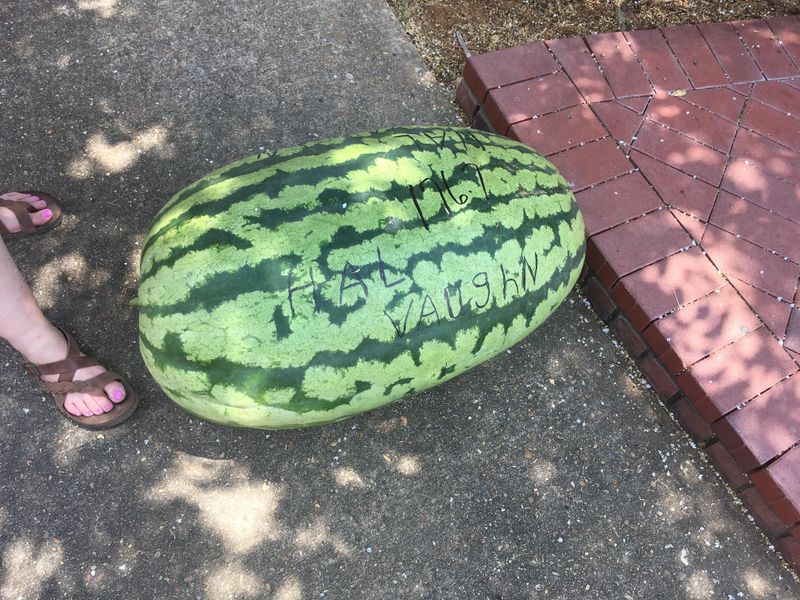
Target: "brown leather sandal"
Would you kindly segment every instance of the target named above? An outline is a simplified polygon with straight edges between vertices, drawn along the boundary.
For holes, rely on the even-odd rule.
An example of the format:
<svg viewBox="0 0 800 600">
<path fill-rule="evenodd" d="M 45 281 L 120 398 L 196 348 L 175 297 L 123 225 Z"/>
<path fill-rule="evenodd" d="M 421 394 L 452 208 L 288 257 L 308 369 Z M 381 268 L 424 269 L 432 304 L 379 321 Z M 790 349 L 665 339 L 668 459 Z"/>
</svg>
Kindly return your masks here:
<svg viewBox="0 0 800 600">
<path fill-rule="evenodd" d="M 62 415 L 84 428 L 97 430 L 115 427 L 130 418 L 138 406 L 139 397 L 118 374 L 112 371 L 107 371 L 87 380 L 81 381 L 72 381 L 77 369 L 100 365 L 96 359 L 88 356 L 83 356 L 73 338 L 63 329 L 58 327 L 68 341 L 67 357 L 63 360 L 43 365 L 35 365 L 31 363 L 25 363 L 25 367 L 35 376 L 39 378 L 40 388 L 53 395 L 58 409 Z M 114 381 L 120 381 L 126 392 L 126 398 L 117 404 L 109 411 L 99 415 L 85 416 L 77 416 L 69 413 L 64 406 L 67 393 L 81 392 L 105 396 L 104 387 Z M 43 376 L 56 374 L 60 376 L 57 382 L 44 381 Z"/>
<path fill-rule="evenodd" d="M 44 192 L 32 190 L 25 190 L 17 193 L 33 195 L 44 201 L 53 214 L 48 222 L 38 226 L 34 225 L 30 216 L 31 212 L 37 212 L 29 203 L 21 200 L 7 200 L 0 197 L 0 207 L 7 208 L 13 212 L 20 226 L 20 231 L 12 232 L 0 221 L 0 237 L 7 241 L 43 234 L 59 225 L 62 219 L 62 209 L 56 198 Z"/>
</svg>

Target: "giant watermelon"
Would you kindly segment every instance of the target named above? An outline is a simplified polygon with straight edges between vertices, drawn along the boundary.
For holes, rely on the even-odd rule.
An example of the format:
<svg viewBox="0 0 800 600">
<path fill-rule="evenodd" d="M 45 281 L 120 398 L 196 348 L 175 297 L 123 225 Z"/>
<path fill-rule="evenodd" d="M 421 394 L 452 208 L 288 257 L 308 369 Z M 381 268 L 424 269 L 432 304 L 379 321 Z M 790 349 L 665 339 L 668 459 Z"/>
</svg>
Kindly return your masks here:
<svg viewBox="0 0 800 600">
<path fill-rule="evenodd" d="M 475 130 L 442 127 L 403 127 L 320 141 L 247 158 L 216 171 L 177 193 L 157 215 L 143 245 L 139 296 L 141 353 L 153 377 L 171 398 L 193 414 L 218 423 L 263 428 L 301 427 L 331 422 L 369 410 L 441 383 L 488 359 L 524 338 L 559 306 L 578 278 L 585 252 L 583 220 L 567 184 L 551 163 L 520 143 Z"/>
</svg>

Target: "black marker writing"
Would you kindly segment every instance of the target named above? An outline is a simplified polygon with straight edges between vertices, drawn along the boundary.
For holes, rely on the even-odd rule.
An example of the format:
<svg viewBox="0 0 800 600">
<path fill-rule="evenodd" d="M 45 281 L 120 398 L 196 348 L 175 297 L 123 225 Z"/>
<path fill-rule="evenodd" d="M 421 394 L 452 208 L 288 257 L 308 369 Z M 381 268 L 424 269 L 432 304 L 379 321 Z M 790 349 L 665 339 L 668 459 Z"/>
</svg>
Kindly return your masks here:
<svg viewBox="0 0 800 600">
<path fill-rule="evenodd" d="M 417 325 L 417 329 L 422 325 L 425 318 L 431 316 L 436 316 L 436 320 L 437 324 L 440 323 L 440 317 L 437 309 L 433 300 L 429 294 L 426 294 L 420 311 L 419 320 Z M 426 311 L 426 306 L 430 303 L 430 310 Z"/>
<path fill-rule="evenodd" d="M 388 283 L 385 268 L 386 266 L 382 259 L 380 250 L 381 249 L 377 248 L 378 263 L 379 267 L 379 272 L 381 279 L 383 283 L 386 288 L 390 288 L 395 286 L 401 283 L 405 278 L 402 277 L 391 283 Z"/>
<path fill-rule="evenodd" d="M 293 318 L 295 315 L 295 310 L 293 302 L 293 294 L 301 290 L 311 287 L 312 289 L 312 296 L 314 303 L 315 312 L 319 312 L 319 291 L 314 281 L 312 268 L 308 268 L 310 283 L 297 286 L 293 285 L 294 276 L 293 278 L 294 270 L 292 269 L 289 270 L 288 279 L 288 296 L 291 314 Z"/>
<path fill-rule="evenodd" d="M 366 284 L 360 274 L 360 269 L 354 267 L 346 260 L 341 276 L 339 301 L 340 305 L 343 303 L 343 295 L 346 290 L 360 285 L 363 291 L 365 296 L 368 296 L 368 289 Z M 356 281 L 352 283 L 346 284 L 348 276 Z"/>
<path fill-rule="evenodd" d="M 394 328 L 398 338 L 404 337 L 404 336 L 407 331 L 407 325 L 409 316 L 414 303 L 413 297 L 409 304 L 404 316 L 402 330 L 397 323 L 388 312 L 384 308 L 384 314 L 388 317 Z"/>
<path fill-rule="evenodd" d="M 491 297 L 491 292 L 488 274 L 487 272 L 479 272 L 473 277 L 472 281 L 473 285 L 477 288 L 486 287 L 486 299 L 483 303 L 479 304 L 475 303 L 477 308 L 482 308 L 486 306 L 489 302 Z M 482 283 L 478 283 L 478 280 L 481 276 L 483 279 Z"/>
</svg>

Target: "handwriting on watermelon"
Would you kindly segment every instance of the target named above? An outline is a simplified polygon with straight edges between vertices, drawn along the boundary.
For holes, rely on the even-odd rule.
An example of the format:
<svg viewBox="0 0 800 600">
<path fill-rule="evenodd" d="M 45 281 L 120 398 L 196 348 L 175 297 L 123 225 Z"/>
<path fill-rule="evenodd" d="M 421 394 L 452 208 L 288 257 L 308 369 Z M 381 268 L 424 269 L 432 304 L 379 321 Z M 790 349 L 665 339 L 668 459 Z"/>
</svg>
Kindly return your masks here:
<svg viewBox="0 0 800 600">
<path fill-rule="evenodd" d="M 453 211 L 448 201 L 448 196 L 451 201 L 460 206 L 466 204 L 470 199 L 469 195 L 461 193 L 457 196 L 453 193 L 450 183 L 444 173 L 440 171 L 438 175 L 434 173 L 417 184 L 408 186 L 410 196 L 424 229 L 429 230 L 429 224 L 423 212 L 416 192 L 419 191 L 421 198 L 427 189 L 433 189 L 440 196 L 440 205 L 439 210 L 443 209 L 446 215 L 451 216 Z M 461 168 L 462 172 L 474 171 L 485 199 L 489 198 L 484 178 L 480 168 L 475 163 L 462 163 Z"/>
<path fill-rule="evenodd" d="M 411 140 L 415 147 L 419 150 L 427 150 L 427 147 L 434 146 L 442 149 L 446 147 L 447 142 L 455 145 L 462 144 L 465 151 L 469 150 L 470 146 L 486 151 L 486 147 L 480 138 L 485 135 L 474 130 L 456 129 L 440 129 L 437 134 L 432 131 L 424 131 L 420 133 L 393 133 L 389 138 L 405 138 Z M 488 138 L 486 142 L 491 143 Z"/>
<path fill-rule="evenodd" d="M 397 304 L 401 307 L 394 315 L 384 308 L 383 313 L 397 338 L 403 338 L 411 331 L 427 325 L 438 324 L 447 319 L 454 320 L 465 314 L 485 308 L 494 300 L 501 298 L 504 302 L 524 295 L 535 287 L 538 268 L 538 256 L 534 253 L 530 261 L 523 251 L 518 262 L 510 265 L 497 262 L 490 267 L 476 272 L 472 277 L 443 287 L 439 292 L 406 293 Z M 361 268 L 346 262 L 338 276 L 332 280 L 322 281 L 315 279 L 313 268 L 304 271 L 299 280 L 293 270 L 289 270 L 287 289 L 290 317 L 296 317 L 296 303 L 310 300 L 315 312 L 321 312 L 324 303 L 321 286 L 332 284 L 336 286 L 334 294 L 338 295 L 338 301 L 333 304 L 346 308 L 352 306 L 353 294 L 365 301 L 369 298 L 371 287 L 393 288 L 406 281 L 407 277 L 389 277 L 380 250 L 376 250 L 377 257 L 372 270 L 377 266 L 379 281 L 365 278 Z"/>
<path fill-rule="evenodd" d="M 421 223 L 425 229 L 429 230 L 429 217 L 425 216 L 421 203 L 426 190 L 432 190 L 439 195 L 439 205 L 435 211 L 435 215 L 443 210 L 447 216 L 451 216 L 454 212 L 450 202 L 463 207 L 471 198 L 466 194 L 460 193 L 456 196 L 452 190 L 451 182 L 443 171 L 435 172 L 414 185 L 408 185 L 409 195 Z M 463 145 L 464 151 L 474 148 L 486 149 L 477 132 L 453 129 L 442 129 L 437 132 L 407 133 L 393 133 L 390 138 L 401 138 L 411 140 L 416 150 L 425 151 L 430 151 L 431 147 L 442 150 L 449 145 L 454 146 Z M 476 179 L 475 184 L 479 184 L 485 199 L 489 199 L 489 194 L 483 174 L 479 166 L 473 163 L 461 163 L 460 168 L 461 175 L 472 174 Z M 459 174 L 455 172 L 451 177 Z"/>
</svg>

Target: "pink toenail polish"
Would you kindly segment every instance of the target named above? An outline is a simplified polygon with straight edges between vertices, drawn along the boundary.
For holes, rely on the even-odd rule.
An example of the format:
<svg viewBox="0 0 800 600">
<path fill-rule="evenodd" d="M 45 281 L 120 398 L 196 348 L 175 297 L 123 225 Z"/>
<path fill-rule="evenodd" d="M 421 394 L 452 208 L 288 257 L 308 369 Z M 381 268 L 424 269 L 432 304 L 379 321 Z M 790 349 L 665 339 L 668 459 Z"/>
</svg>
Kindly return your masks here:
<svg viewBox="0 0 800 600">
<path fill-rule="evenodd" d="M 42 211 L 41 212 L 41 213 L 43 217 L 49 219 L 51 216 L 52 218 L 52 212 L 50 209 L 46 209 Z"/>
<path fill-rule="evenodd" d="M 114 399 L 119 400 L 121 400 L 123 397 L 123 392 L 120 390 L 118 390 L 114 392 Z"/>
</svg>

